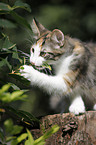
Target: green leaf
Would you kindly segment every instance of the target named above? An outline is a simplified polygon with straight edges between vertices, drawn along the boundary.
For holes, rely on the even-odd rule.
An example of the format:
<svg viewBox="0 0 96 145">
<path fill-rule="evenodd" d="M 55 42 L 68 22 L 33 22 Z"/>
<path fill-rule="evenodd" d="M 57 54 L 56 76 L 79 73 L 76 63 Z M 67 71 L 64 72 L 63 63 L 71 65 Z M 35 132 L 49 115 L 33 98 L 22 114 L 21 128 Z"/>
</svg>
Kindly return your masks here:
<svg viewBox="0 0 96 145">
<path fill-rule="evenodd" d="M 4 124 L 4 125 L 6 132 L 10 134 L 13 129 L 13 123 L 12 119 L 9 119 L 5 121 Z"/>
<path fill-rule="evenodd" d="M 18 91 L 14 91 L 11 95 L 10 93 L 10 101 L 22 100 L 27 97 L 27 95 L 23 95 L 24 93 L 24 91 L 20 90 L 16 90 Z"/>
<path fill-rule="evenodd" d="M 15 135 L 20 133 L 22 131 L 23 127 L 22 126 L 14 125 L 12 119 L 8 119 L 4 122 L 4 126 L 7 134 L 11 135 Z M 7 138 L 7 140 L 8 140 L 8 139 Z"/>
<path fill-rule="evenodd" d="M 53 134 L 57 132 L 59 130 L 59 126 L 57 125 L 53 125 L 55 126 L 51 127 L 49 131 L 48 131 L 42 136 L 35 140 L 34 145 L 38 145 L 36 144 L 40 145 L 38 144 L 41 143 L 43 140 L 43 142 Z"/>
<path fill-rule="evenodd" d="M 19 59 L 18 53 L 17 52 L 13 52 L 12 57 L 12 58 Z"/>
<path fill-rule="evenodd" d="M 16 99 L 16 98 L 21 96 L 24 92 L 20 90 L 16 90 L 18 91 L 14 91 L 11 95 L 10 97 L 12 100 Z"/>
<path fill-rule="evenodd" d="M 25 145 L 30 145 L 29 140 L 26 140 L 24 144 Z M 34 144 L 33 143 L 33 145 L 34 145 Z"/>
<path fill-rule="evenodd" d="M 30 81 L 29 81 L 22 76 L 21 75 L 20 73 L 10 73 L 10 75 L 9 73 L 10 77 L 12 77 L 19 81 L 21 81 L 19 82 L 26 86 L 30 85 Z"/>
<path fill-rule="evenodd" d="M 18 8 L 22 8 L 30 12 L 31 12 L 31 8 L 30 7 L 27 3 L 23 3 L 21 0 L 17 0 L 12 8 L 14 9 Z"/>
<path fill-rule="evenodd" d="M 7 84 L 1 87 L 3 88 L 0 89 L 0 93 L 2 93 L 6 91 L 8 91 L 9 87 L 10 89 L 10 84 Z"/>
<path fill-rule="evenodd" d="M 18 2 L 17 0 L 12 8 L 10 5 L 0 2 L 0 12 L 1 14 L 11 12 L 9 11 L 13 11 L 13 10 L 18 8 L 22 8 L 30 12 L 31 12 L 31 8 L 30 7 L 27 3 L 23 3 L 22 1 L 18 0 Z"/>
<path fill-rule="evenodd" d="M 7 103 L 11 101 L 10 98 L 10 93 L 5 93 L 1 95 L 0 94 L 0 99 L 3 103 Z"/>
<path fill-rule="evenodd" d="M 4 59 L 0 61 L 0 68 L 5 65 L 6 65 L 5 60 Z"/>
<path fill-rule="evenodd" d="M 7 28 L 16 28 L 16 25 L 10 21 L 5 19 L 0 19 L 0 27 Z"/>
<path fill-rule="evenodd" d="M 10 70 L 12 69 L 12 67 L 8 61 L 7 62 L 7 58 L 3 59 L 0 61 L 0 67 L 5 66 L 3 65 L 7 65 Z"/>
<path fill-rule="evenodd" d="M 22 131 L 23 127 L 21 126 L 15 125 L 14 124 L 13 129 L 11 132 L 12 135 L 14 135 L 18 134 Z"/>
<path fill-rule="evenodd" d="M 10 112 L 10 113 L 14 113 L 15 115 L 16 116 L 20 119 L 26 124 L 30 125 L 31 126 L 32 125 L 33 127 L 33 121 L 38 122 L 36 123 L 40 123 L 40 121 L 38 119 L 28 112 L 20 110 L 15 110 L 14 108 L 7 106 L 4 108 Z"/>
<path fill-rule="evenodd" d="M 25 139 L 27 138 L 28 134 L 26 133 L 21 134 L 17 139 L 18 144 L 19 143 Z"/>
<path fill-rule="evenodd" d="M 8 142 L 15 139 L 17 137 L 13 136 L 8 136 L 7 134 L 6 138 L 6 142 Z M 11 135 L 11 134 L 10 133 L 10 135 Z"/>
<path fill-rule="evenodd" d="M 15 90 L 20 90 L 20 88 L 16 85 L 12 83 L 9 83 L 11 87 Z"/>
<path fill-rule="evenodd" d="M 38 119 L 28 112 L 22 110 L 18 110 L 18 113 L 23 115 L 21 116 L 24 117 L 25 120 L 28 121 L 32 122 L 33 121 L 40 123 L 40 121 Z"/>
<path fill-rule="evenodd" d="M 29 130 L 27 128 L 28 139 L 28 143 L 25 145 L 33 145 L 34 144 L 34 140 Z"/>
<path fill-rule="evenodd" d="M 11 49 L 17 45 L 12 43 L 11 43 L 8 36 L 5 38 L 4 44 L 3 42 L 2 50 L 5 50 Z M 5 48 L 6 49 L 4 49 L 4 48 Z"/>
<path fill-rule="evenodd" d="M 21 68 L 19 69 L 24 70 L 24 67 L 22 66 L 19 67 Z"/>
<path fill-rule="evenodd" d="M 13 11 L 10 12 L 11 15 L 17 23 L 21 25 L 26 28 L 27 28 L 32 31 L 32 29 L 30 25 L 27 21 L 27 20 L 22 17 L 15 12 Z"/>
<path fill-rule="evenodd" d="M 11 11 L 12 9 L 9 5 L 4 3 L 0 2 L 0 11 Z"/>
<path fill-rule="evenodd" d="M 51 71 L 52 69 L 50 65 L 46 62 L 44 62 L 42 66 L 42 67 L 47 68 Z"/>
<path fill-rule="evenodd" d="M 15 139 L 13 140 L 12 141 L 10 145 L 18 145 L 17 139 Z"/>
</svg>

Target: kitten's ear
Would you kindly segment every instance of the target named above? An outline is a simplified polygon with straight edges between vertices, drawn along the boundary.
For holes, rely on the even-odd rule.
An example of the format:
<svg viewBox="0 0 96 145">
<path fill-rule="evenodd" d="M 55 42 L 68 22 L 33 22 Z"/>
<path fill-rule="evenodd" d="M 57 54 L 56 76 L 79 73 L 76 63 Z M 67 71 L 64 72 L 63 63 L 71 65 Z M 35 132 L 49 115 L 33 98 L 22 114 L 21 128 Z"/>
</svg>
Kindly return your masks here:
<svg viewBox="0 0 96 145">
<path fill-rule="evenodd" d="M 51 40 L 58 43 L 60 46 L 63 46 L 64 42 L 64 36 L 63 32 L 58 29 L 54 29 L 51 34 Z"/>
<path fill-rule="evenodd" d="M 39 37 L 46 31 L 45 27 L 41 24 L 34 18 L 32 22 L 32 25 L 31 26 L 36 39 L 38 39 L 38 37 Z"/>
</svg>

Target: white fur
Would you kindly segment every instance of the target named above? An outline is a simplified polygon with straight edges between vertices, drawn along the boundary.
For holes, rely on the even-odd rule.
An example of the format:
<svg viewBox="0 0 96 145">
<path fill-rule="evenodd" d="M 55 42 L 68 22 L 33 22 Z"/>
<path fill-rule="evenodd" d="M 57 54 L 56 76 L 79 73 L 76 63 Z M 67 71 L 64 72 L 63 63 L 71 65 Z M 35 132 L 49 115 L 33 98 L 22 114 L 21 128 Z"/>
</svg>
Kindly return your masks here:
<svg viewBox="0 0 96 145">
<path fill-rule="evenodd" d="M 93 111 L 94 109 L 96 112 L 96 103 L 93 107 Z"/>
<path fill-rule="evenodd" d="M 41 47 L 40 43 L 36 43 L 38 44 L 33 45 L 31 49 L 31 51 L 30 62 L 37 66 L 39 66 L 43 64 L 44 58 L 40 56 L 40 51 Z M 33 54 L 32 49 L 34 49 L 34 53 Z"/>
<path fill-rule="evenodd" d="M 56 71 L 57 73 L 55 74 L 62 75 L 66 75 L 66 72 L 67 74 L 70 70 L 69 71 L 69 66 L 71 62 L 72 61 L 74 56 L 72 55 L 69 56 L 64 59 L 62 55 L 62 58 L 58 61 L 60 62 L 56 62 L 59 64 L 56 64 Z"/>
<path fill-rule="evenodd" d="M 24 67 L 23 65 L 24 69 L 19 71 L 23 74 L 20 74 L 26 78 L 31 81 L 31 84 L 39 87 L 44 89 L 45 90 L 49 93 L 52 94 L 52 93 L 54 94 L 58 94 L 60 95 L 67 91 L 68 88 L 67 87 L 62 77 L 63 76 L 49 76 L 36 70 L 31 66 L 24 65 Z"/>
<path fill-rule="evenodd" d="M 72 61 L 73 57 L 73 55 L 70 56 L 60 62 L 59 67 L 60 65 L 60 69 L 58 66 L 58 72 L 56 76 L 49 76 L 46 74 L 40 72 L 36 70 L 31 66 L 24 65 L 23 68 L 24 66 L 24 70 L 21 70 L 22 74 L 22 76 L 23 76 L 32 82 L 31 83 L 31 84 L 39 87 L 44 89 L 46 91 L 51 94 L 54 94 L 61 95 L 69 91 L 69 89 L 66 84 L 66 82 L 64 82 L 63 76 L 67 77 L 66 76 L 66 74 L 69 70 L 68 68 L 71 61 Z M 39 56 L 38 56 L 40 52 L 39 53 L 40 49 L 39 49 L 40 47 L 38 45 L 34 48 L 36 49 L 34 53 L 35 54 L 31 53 L 30 61 L 31 59 L 32 63 L 34 61 L 36 63 L 35 59 L 38 60 L 39 58 Z"/>
<path fill-rule="evenodd" d="M 82 96 L 77 96 L 73 101 L 69 108 L 69 111 L 72 112 L 77 115 L 80 113 L 84 113 L 85 112 L 85 108 L 84 103 L 81 97 Z"/>
</svg>

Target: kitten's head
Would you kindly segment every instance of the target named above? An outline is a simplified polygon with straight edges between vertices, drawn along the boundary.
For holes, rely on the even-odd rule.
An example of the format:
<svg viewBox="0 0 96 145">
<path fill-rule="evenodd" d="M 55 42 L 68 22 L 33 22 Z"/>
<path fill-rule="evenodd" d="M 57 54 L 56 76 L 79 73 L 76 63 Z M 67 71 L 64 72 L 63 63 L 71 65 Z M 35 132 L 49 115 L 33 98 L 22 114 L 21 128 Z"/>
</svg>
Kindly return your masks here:
<svg viewBox="0 0 96 145">
<path fill-rule="evenodd" d="M 52 32 L 46 29 L 44 26 L 34 19 L 33 20 L 32 24 L 32 28 L 34 35 L 34 37 L 36 40 L 35 44 L 32 45 L 31 49 L 30 62 L 36 66 L 42 66 L 43 63 L 47 61 L 47 62 L 54 63 L 52 62 L 58 60 L 58 59 L 64 50 L 63 51 L 64 39 L 64 35 L 60 30 L 56 29 L 55 28 Z"/>
</svg>

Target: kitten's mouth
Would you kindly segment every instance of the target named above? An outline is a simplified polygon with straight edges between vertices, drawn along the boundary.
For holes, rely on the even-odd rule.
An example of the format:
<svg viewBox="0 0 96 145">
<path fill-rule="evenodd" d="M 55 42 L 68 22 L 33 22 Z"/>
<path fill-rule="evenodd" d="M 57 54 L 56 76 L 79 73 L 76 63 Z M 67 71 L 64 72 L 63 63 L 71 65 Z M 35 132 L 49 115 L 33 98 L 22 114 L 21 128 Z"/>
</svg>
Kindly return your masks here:
<svg viewBox="0 0 96 145">
<path fill-rule="evenodd" d="M 44 74 L 52 75 L 53 73 L 53 71 L 52 66 L 51 66 L 46 63 L 45 63 L 40 66 L 32 65 L 33 68 L 40 71 L 46 73 Z"/>
</svg>

